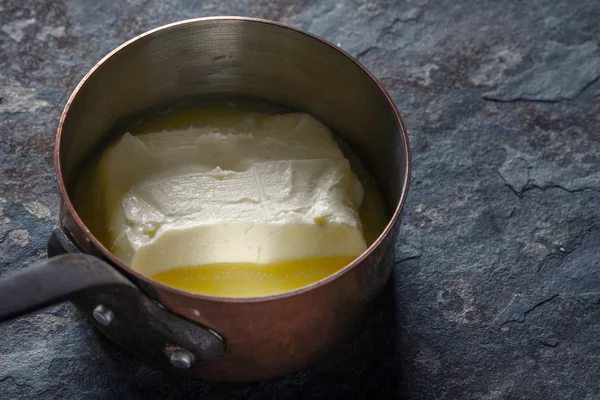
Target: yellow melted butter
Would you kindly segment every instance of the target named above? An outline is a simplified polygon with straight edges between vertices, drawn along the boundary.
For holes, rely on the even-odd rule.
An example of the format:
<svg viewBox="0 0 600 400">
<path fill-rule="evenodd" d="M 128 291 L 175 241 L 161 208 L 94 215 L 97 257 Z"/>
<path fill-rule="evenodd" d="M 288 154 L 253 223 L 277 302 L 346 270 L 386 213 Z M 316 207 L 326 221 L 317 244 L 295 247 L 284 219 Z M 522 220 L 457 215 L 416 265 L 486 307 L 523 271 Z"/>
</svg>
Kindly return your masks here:
<svg viewBox="0 0 600 400">
<path fill-rule="evenodd" d="M 211 296 L 240 298 L 272 295 L 294 290 L 314 283 L 327 277 L 343 268 L 353 261 L 354 257 L 335 256 L 303 259 L 263 265 L 247 263 L 214 264 L 179 268 L 151 275 L 151 279 L 182 290 Z M 213 126 L 217 129 L 237 125 L 248 119 L 272 115 L 274 111 L 253 103 L 208 104 L 169 111 L 142 119 L 123 130 L 134 135 L 162 131 L 178 130 L 193 127 Z M 110 249 L 112 244 L 108 239 L 110 235 L 104 216 L 103 208 L 109 206 L 103 193 L 92 186 L 94 173 L 100 157 L 95 156 L 82 172 L 74 189 L 73 198 L 75 208 L 84 222 L 101 242 Z M 347 157 L 364 188 L 364 198 L 359 213 L 367 246 L 372 244 L 382 231 L 388 220 L 387 207 L 380 190 L 378 182 L 368 173 L 357 157 Z M 111 202 L 110 207 L 121 205 Z"/>
<path fill-rule="evenodd" d="M 344 267 L 353 261 L 353 257 L 335 256 L 337 257 L 321 257 L 261 265 L 250 263 L 238 263 L 216 264 L 179 268 L 159 273 L 151 276 L 152 279 L 167 285 L 190 292 L 222 297 L 257 297 L 277 294 L 301 288 L 323 279 Z"/>
</svg>

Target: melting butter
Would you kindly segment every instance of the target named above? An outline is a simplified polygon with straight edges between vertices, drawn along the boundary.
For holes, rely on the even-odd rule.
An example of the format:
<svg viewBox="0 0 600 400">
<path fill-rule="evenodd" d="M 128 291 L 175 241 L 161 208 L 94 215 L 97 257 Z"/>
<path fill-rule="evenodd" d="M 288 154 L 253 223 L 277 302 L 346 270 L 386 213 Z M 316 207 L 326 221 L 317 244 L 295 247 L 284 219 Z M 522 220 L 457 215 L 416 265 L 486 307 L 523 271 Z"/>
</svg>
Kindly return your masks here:
<svg viewBox="0 0 600 400">
<path fill-rule="evenodd" d="M 313 283 L 342 268 L 363 252 L 371 240 L 378 235 L 385 223 L 385 206 L 372 181 L 363 179 L 367 193 L 327 127 L 310 115 L 303 113 L 277 114 L 223 105 L 174 112 L 150 124 L 134 127 L 103 151 L 92 172 L 83 174 L 75 190 L 75 207 L 95 235 L 119 258 L 136 270 L 156 280 L 181 289 L 210 295 L 232 297 L 253 297 L 285 292 Z M 364 225 L 370 231 L 364 233 L 362 219 L 367 220 Z"/>
</svg>

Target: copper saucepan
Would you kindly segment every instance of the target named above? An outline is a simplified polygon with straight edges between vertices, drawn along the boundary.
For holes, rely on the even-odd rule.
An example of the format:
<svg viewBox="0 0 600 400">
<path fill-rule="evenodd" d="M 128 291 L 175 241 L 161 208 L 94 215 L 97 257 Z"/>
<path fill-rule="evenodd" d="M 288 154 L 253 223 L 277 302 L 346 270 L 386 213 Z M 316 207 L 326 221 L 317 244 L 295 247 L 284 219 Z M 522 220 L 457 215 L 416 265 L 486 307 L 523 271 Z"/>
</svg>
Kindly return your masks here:
<svg viewBox="0 0 600 400">
<path fill-rule="evenodd" d="M 70 300 L 111 340 L 151 365 L 176 373 L 202 379 L 224 381 L 247 381 L 271 378 L 296 371 L 313 362 L 358 328 L 363 316 L 390 276 L 394 257 L 394 245 L 409 184 L 410 154 L 407 135 L 400 116 L 392 101 L 375 78 L 351 57 L 335 46 L 315 36 L 278 23 L 250 18 L 218 17 L 183 21 L 158 28 L 132 39 L 106 56 L 80 82 L 65 107 L 56 136 L 55 163 L 60 199 L 60 222 L 49 242 L 49 258 L 12 276 L 0 279 L 0 322 L 61 301 Z M 306 111 L 318 117 L 336 131 L 367 160 L 380 183 L 391 209 L 391 219 L 380 237 L 354 262 L 326 279 L 292 292 L 267 297 L 240 299 L 213 297 L 184 292 L 153 281 L 120 262 L 90 232 L 78 215 L 70 199 L 72 189 L 80 169 L 122 120 L 159 105 L 187 98 L 212 97 L 245 96 Z"/>
</svg>

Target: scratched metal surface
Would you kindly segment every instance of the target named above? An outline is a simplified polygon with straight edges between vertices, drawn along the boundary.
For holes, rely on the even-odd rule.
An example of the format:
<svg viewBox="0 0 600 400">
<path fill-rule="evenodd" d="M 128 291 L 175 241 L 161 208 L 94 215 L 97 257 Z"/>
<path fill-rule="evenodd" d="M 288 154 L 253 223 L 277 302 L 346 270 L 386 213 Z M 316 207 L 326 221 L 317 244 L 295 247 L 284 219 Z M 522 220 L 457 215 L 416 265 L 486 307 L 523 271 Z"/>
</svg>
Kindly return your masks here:
<svg viewBox="0 0 600 400">
<path fill-rule="evenodd" d="M 600 3 L 596 0 L 472 1 L 370 1 L 346 0 L 334 2 L 276 0 L 219 1 L 135 0 L 107 2 L 64 0 L 1 0 L 0 9 L 0 277 L 45 256 L 44 247 L 56 219 L 56 194 L 51 159 L 54 132 L 63 103 L 84 73 L 106 53 L 124 41 L 154 26 L 192 17 L 229 14 L 257 16 L 286 22 L 325 37 L 359 58 L 386 86 L 406 119 L 414 154 L 414 174 L 392 281 L 381 301 L 381 310 L 346 350 L 303 372 L 279 380 L 246 385 L 228 385 L 189 381 L 145 367 L 98 336 L 70 305 L 62 305 L 0 326 L 0 399 L 166 399 L 189 398 L 220 399 L 392 398 L 421 399 L 600 399 L 600 125 Z"/>
</svg>

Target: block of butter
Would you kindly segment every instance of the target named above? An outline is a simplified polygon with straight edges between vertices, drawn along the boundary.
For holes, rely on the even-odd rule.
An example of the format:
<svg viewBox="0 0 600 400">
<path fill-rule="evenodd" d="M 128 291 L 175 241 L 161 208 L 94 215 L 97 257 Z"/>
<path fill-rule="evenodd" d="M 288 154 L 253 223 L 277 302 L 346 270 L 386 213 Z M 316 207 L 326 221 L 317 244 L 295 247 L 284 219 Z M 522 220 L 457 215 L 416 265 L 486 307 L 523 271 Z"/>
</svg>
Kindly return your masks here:
<svg viewBox="0 0 600 400">
<path fill-rule="evenodd" d="M 111 252 L 143 274 L 151 275 L 178 268 L 217 264 L 248 263 L 262 265 L 322 257 L 356 257 L 366 249 L 358 210 L 363 200 L 363 188 L 327 127 L 312 116 L 304 113 L 250 116 L 225 127 L 211 126 L 136 135 L 125 134 L 102 154 L 95 176 L 103 193 L 102 199 Z"/>
</svg>

